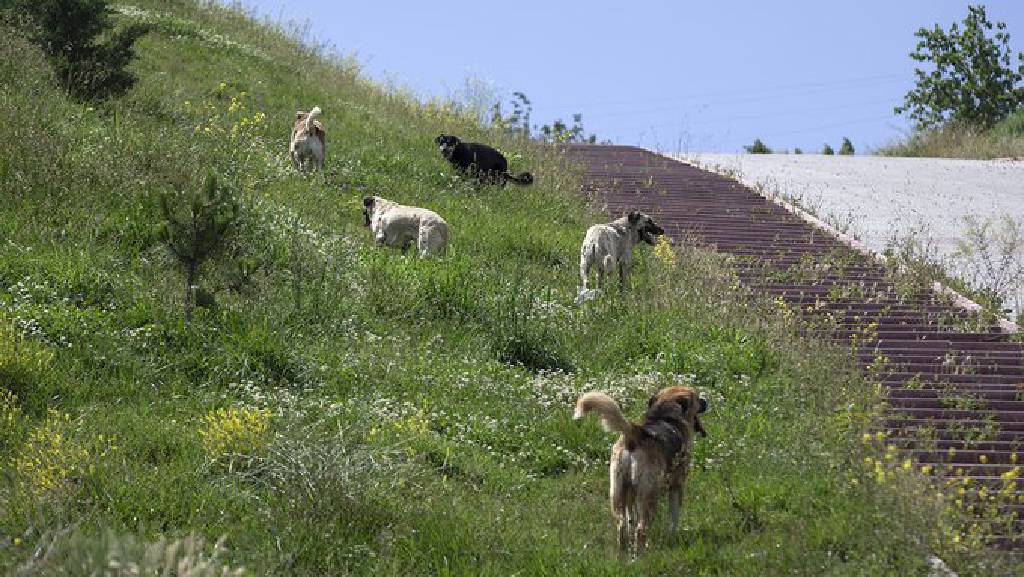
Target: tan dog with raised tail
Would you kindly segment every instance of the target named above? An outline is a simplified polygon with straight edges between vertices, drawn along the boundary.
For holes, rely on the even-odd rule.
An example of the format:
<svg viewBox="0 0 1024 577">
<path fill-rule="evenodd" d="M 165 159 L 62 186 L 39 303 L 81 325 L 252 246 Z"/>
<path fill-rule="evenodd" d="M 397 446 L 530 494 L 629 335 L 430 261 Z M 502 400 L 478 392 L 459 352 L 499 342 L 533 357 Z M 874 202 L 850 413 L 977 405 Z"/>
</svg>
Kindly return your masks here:
<svg viewBox="0 0 1024 577">
<path fill-rule="evenodd" d="M 670 527 L 673 533 L 678 530 L 683 489 L 690 469 L 695 433 L 707 436 L 698 416 L 707 410 L 707 403 L 692 388 L 676 386 L 666 388 L 650 398 L 643 423 L 634 425 L 624 417 L 617 403 L 603 392 L 589 392 L 578 398 L 573 419 L 579 419 L 592 412 L 598 413 L 605 430 L 619 433 L 620 437 L 612 447 L 610 467 L 610 504 L 617 524 L 619 549 L 642 552 L 646 547 L 649 528 L 655 516 L 658 501 L 663 487 L 667 486 L 669 495 Z"/>
<path fill-rule="evenodd" d="M 321 108 L 316 106 L 309 112 L 298 111 L 291 135 L 289 150 L 289 155 L 296 169 L 301 170 L 323 170 L 325 155 L 325 132 L 323 126 L 317 119 L 321 114 Z"/>
</svg>

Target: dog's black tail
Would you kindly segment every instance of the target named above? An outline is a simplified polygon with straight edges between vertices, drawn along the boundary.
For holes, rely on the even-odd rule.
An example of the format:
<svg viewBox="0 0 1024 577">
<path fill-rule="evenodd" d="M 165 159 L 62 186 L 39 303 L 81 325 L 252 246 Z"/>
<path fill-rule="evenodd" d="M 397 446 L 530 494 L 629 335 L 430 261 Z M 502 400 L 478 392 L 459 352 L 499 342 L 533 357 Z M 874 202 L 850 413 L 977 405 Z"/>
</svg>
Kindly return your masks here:
<svg viewBox="0 0 1024 577">
<path fill-rule="evenodd" d="M 522 185 L 529 185 L 533 183 L 534 179 L 531 173 L 527 172 L 523 172 L 517 176 L 509 173 L 505 174 L 506 178 L 517 184 Z"/>
</svg>

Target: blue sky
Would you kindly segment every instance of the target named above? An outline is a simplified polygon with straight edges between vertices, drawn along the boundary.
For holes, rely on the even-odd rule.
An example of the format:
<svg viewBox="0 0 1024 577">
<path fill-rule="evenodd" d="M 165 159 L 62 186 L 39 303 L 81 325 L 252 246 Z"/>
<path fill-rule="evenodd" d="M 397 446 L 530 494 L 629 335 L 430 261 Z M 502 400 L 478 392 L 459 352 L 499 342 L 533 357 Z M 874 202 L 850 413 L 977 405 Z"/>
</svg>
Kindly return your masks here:
<svg viewBox="0 0 1024 577">
<path fill-rule="evenodd" d="M 915 44 L 914 32 L 920 27 L 963 20 L 969 3 L 948 0 L 776 1 L 549 1 L 487 2 L 479 0 L 409 1 L 244 0 L 243 4 L 272 19 L 308 21 L 314 38 L 333 44 L 340 53 L 355 56 L 369 76 L 405 88 L 422 97 L 443 96 L 467 97 L 467 83 L 477 87 L 469 93 L 489 93 L 507 99 L 513 91 L 522 91 L 532 100 L 535 125 L 582 112 L 584 128 L 604 139 L 668 151 L 737 152 L 757 136 L 774 148 L 819 150 L 826 141 L 837 149 L 843 136 L 849 136 L 859 151 L 883 145 L 907 132 L 907 121 L 891 112 L 913 84 L 914 63 L 908 56 Z M 990 20 L 1007 22 L 1014 51 L 1024 50 L 1024 1 L 998 0 L 986 3 Z"/>
</svg>

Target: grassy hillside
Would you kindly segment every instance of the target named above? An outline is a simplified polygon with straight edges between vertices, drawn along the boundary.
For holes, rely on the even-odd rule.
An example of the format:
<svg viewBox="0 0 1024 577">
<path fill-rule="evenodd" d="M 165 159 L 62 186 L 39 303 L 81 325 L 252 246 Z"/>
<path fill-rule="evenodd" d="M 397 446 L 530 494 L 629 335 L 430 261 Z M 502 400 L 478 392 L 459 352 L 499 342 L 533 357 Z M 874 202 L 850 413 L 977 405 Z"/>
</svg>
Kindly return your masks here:
<svg viewBox="0 0 1024 577">
<path fill-rule="evenodd" d="M 452 106 L 422 103 L 367 81 L 352 62 L 325 55 L 237 12 L 187 1 L 150 2 L 120 7 L 121 19 L 155 25 L 139 44 L 138 84 L 126 98 L 94 109 L 69 100 L 55 86 L 43 56 L 8 25 L 0 29 L 0 404 L 0 567 L 13 574 L 74 575 L 134 563 L 157 568 L 172 558 L 199 567 L 211 558 L 254 575 L 386 574 L 805 575 L 924 574 L 926 554 L 935 552 L 965 574 L 1012 573 L 977 545 L 978 533 L 893 454 L 881 455 L 882 438 L 861 439 L 875 405 L 874 387 L 855 372 L 848 353 L 798 336 L 792 311 L 749 302 L 738 290 L 726 264 L 695 248 L 642 255 L 631 291 L 574 308 L 578 245 L 587 226 L 604 218 L 581 203 L 575 172 L 551 149 L 490 133 Z M 707 439 L 698 440 L 681 533 L 668 536 L 661 517 L 648 554 L 633 562 L 617 557 L 607 503 L 607 455 L 613 439 L 592 421 L 572 423 L 571 404 L 582 390 L 608 390 L 635 417 L 652 391 L 675 383 L 696 385 L 711 404 Z M 235 192 L 242 214 L 229 246 L 201 271 L 201 287 L 216 298 L 186 327 L 182 313 L 183 277 L 159 239 L 160 196 L 197 189 L 211 170 Z M 424 261 L 372 246 L 359 218 L 360 199 L 368 193 L 431 208 L 446 217 L 454 233 L 447 257 Z M 509 153 L 513 170 L 532 170 L 536 186 L 476 189 L 456 179 L 431 142 L 441 131 L 494 142 Z M 326 175 L 302 176 L 284 161 L 294 111 L 322 106 L 328 139 Z"/>
<path fill-rule="evenodd" d="M 903 140 L 882 148 L 876 153 L 886 156 L 931 157 L 980 159 L 1011 158 L 1024 158 L 1024 109 L 1011 115 L 990 129 L 985 131 L 966 127 L 952 126 L 916 133 Z"/>
</svg>

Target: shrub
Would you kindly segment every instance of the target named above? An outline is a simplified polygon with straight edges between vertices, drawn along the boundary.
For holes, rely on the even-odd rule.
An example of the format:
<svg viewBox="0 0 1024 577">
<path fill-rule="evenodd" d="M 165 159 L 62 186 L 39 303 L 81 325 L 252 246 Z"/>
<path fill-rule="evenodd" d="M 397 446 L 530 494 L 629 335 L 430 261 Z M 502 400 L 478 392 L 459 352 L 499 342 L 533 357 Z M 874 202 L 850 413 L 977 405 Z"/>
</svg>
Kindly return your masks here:
<svg viewBox="0 0 1024 577">
<path fill-rule="evenodd" d="M 205 450 L 209 458 L 214 461 L 226 461 L 230 472 L 237 464 L 246 463 L 265 449 L 268 441 L 271 418 L 269 411 L 253 409 L 238 408 L 222 409 L 212 411 L 203 417 L 200 435 Z"/>
<path fill-rule="evenodd" d="M 76 438 L 76 432 L 70 416 L 51 409 L 43 422 L 31 431 L 18 454 L 14 459 L 13 466 L 21 494 L 32 499 L 39 499 L 51 493 L 70 488 L 74 480 L 93 470 L 98 462 L 117 448 L 112 439 L 100 436 L 89 446 Z"/>
<path fill-rule="evenodd" d="M 16 11 L 27 15 L 32 21 L 29 37 L 47 53 L 57 79 L 72 96 L 81 100 L 102 100 L 121 95 L 134 85 L 136 78 L 127 68 L 134 57 L 133 47 L 136 40 L 149 31 L 148 26 L 137 24 L 113 31 L 107 0 L 16 0 L 10 3 Z"/>
<path fill-rule="evenodd" d="M 758 138 L 756 138 L 752 145 L 745 146 L 743 147 L 746 152 L 750 154 L 771 154 L 773 151 Z"/>
<path fill-rule="evenodd" d="M 587 136 L 584 128 L 582 124 L 582 114 L 576 113 L 572 115 L 573 123 L 571 127 L 565 124 L 561 119 L 557 119 L 550 125 L 543 125 L 541 128 L 542 140 L 551 143 L 588 143 L 592 144 L 596 142 L 597 138 L 595 134 Z"/>
<path fill-rule="evenodd" d="M 201 265 L 224 247 L 226 238 L 238 217 L 239 207 L 228 188 L 220 185 L 214 174 L 208 174 L 201 191 L 190 195 L 180 194 L 176 197 L 168 194 L 161 197 L 161 206 L 164 222 L 159 229 L 159 236 L 177 260 L 185 275 L 184 315 L 186 324 L 190 324 L 195 300 L 197 276 Z"/>
<path fill-rule="evenodd" d="M 821 154 L 826 155 L 834 155 L 834 151 L 832 147 L 828 144 L 826 143 L 823 147 Z"/>
<path fill-rule="evenodd" d="M 844 137 L 838 155 L 855 155 L 855 150 L 851 141 L 846 137 Z"/>
</svg>

